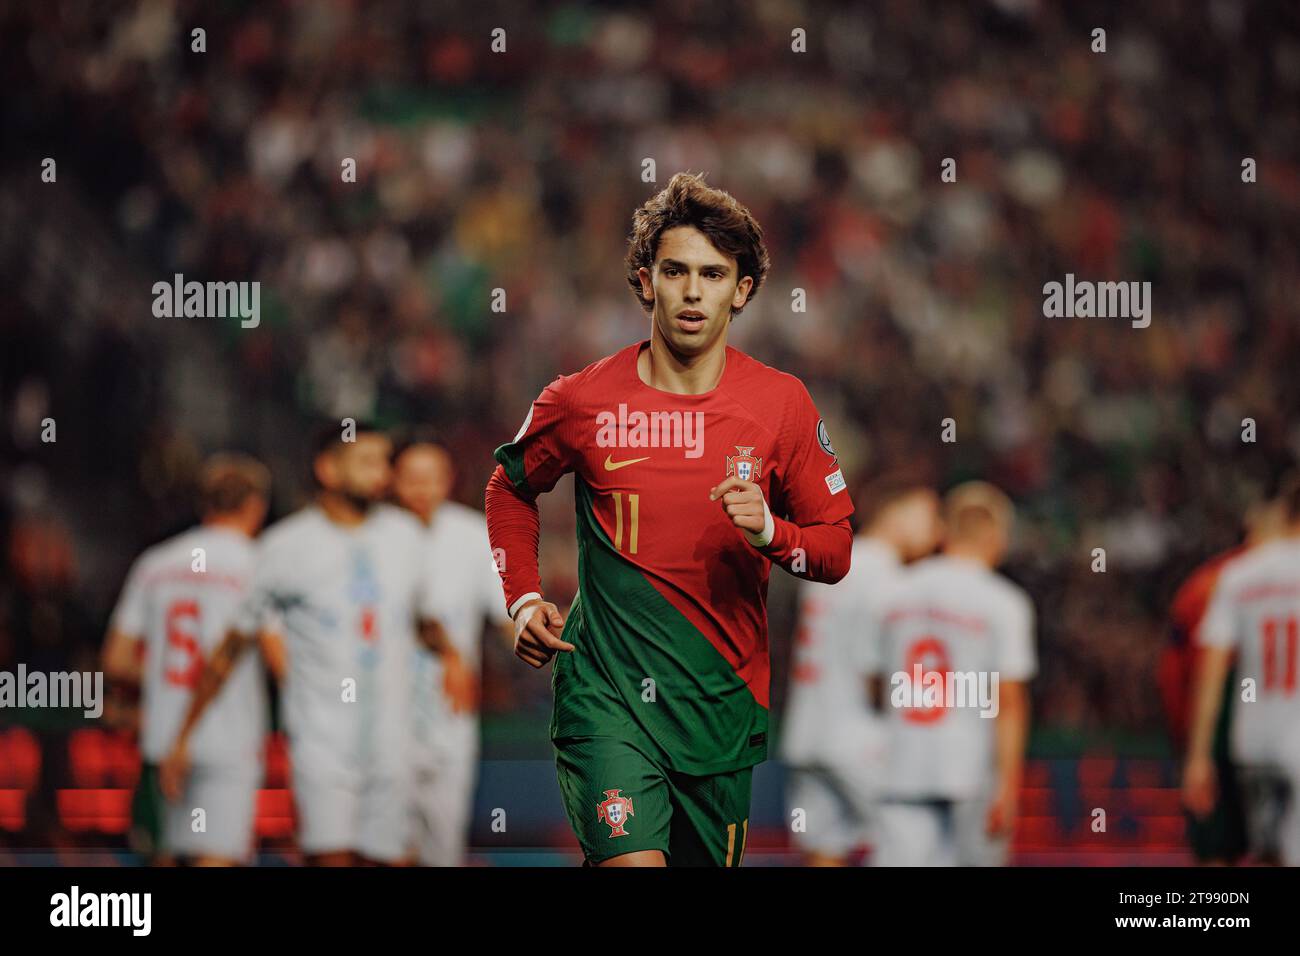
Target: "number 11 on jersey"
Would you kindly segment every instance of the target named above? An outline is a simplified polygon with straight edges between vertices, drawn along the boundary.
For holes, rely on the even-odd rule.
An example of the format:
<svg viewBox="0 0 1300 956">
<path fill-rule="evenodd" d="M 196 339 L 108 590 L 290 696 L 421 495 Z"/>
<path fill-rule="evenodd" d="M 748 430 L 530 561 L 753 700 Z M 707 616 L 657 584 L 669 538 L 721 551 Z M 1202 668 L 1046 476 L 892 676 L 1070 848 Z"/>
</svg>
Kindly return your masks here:
<svg viewBox="0 0 1300 956">
<path fill-rule="evenodd" d="M 639 494 L 630 492 L 627 496 L 630 515 L 629 519 L 628 552 L 636 555 L 638 548 L 639 522 Z M 623 501 L 623 492 L 612 492 L 615 506 L 615 531 L 614 542 L 616 550 L 622 550 L 624 530 Z"/>
</svg>

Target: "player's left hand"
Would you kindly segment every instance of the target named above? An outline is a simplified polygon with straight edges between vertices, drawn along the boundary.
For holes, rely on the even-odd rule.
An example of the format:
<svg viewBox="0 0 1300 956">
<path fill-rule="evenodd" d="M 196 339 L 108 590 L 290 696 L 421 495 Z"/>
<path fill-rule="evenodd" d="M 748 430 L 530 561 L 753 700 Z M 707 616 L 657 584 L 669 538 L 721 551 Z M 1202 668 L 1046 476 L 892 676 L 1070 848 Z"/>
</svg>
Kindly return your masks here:
<svg viewBox="0 0 1300 956">
<path fill-rule="evenodd" d="M 474 675 L 458 653 L 450 652 L 442 657 L 444 676 L 444 690 L 451 704 L 453 713 L 471 712 L 477 709 L 477 684 Z"/>
<path fill-rule="evenodd" d="M 1013 830 L 1018 807 L 1018 788 L 1012 784 L 1007 784 L 1000 787 L 996 796 L 989 807 L 985 823 L 985 828 L 988 835 L 994 837 L 1009 836 Z"/>
<path fill-rule="evenodd" d="M 187 743 L 179 740 L 159 765 L 159 788 L 165 799 L 172 803 L 178 801 L 184 791 L 185 782 L 189 772 L 189 757 Z"/>
<path fill-rule="evenodd" d="M 1194 757 L 1189 757 L 1184 768 L 1181 795 L 1184 806 L 1198 819 L 1202 819 L 1211 813 L 1217 800 L 1217 773 L 1213 761 L 1208 757 Z"/>
<path fill-rule="evenodd" d="M 710 490 L 710 500 L 721 500 L 722 507 L 735 526 L 752 534 L 761 534 L 765 526 L 766 507 L 762 489 L 755 483 L 732 476 Z"/>
</svg>

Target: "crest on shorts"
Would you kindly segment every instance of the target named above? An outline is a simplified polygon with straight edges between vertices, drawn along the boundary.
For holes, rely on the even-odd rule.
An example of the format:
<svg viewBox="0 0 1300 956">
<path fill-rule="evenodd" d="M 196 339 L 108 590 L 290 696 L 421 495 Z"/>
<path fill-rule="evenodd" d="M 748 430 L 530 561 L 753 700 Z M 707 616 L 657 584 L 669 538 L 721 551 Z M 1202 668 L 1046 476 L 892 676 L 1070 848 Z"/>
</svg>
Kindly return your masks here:
<svg viewBox="0 0 1300 956">
<path fill-rule="evenodd" d="M 761 475 L 762 458 L 752 456 L 753 446 L 735 446 L 738 454 L 734 456 L 726 456 L 726 477 L 734 476 L 744 481 L 758 481 Z"/>
<path fill-rule="evenodd" d="M 604 791 L 606 799 L 598 804 L 598 820 L 602 821 L 611 827 L 610 838 L 628 835 L 625 826 L 627 818 L 634 815 L 632 799 L 620 795 L 620 789 L 611 789 Z"/>
</svg>

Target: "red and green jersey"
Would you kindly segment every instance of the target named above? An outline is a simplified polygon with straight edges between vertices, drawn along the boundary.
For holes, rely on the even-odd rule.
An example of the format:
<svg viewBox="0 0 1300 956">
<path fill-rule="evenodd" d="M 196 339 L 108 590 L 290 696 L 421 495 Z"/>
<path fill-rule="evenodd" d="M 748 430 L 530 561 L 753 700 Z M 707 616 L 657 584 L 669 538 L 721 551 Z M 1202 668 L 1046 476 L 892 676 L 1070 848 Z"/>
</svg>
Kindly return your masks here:
<svg viewBox="0 0 1300 956">
<path fill-rule="evenodd" d="M 775 562 L 803 578 L 833 582 L 847 572 L 852 539 L 847 518 L 854 510 L 825 427 L 803 383 L 728 346 L 723 374 L 716 388 L 699 395 L 674 394 L 645 385 L 636 371 L 641 342 L 549 384 L 536 400 L 514 440 L 495 449 L 499 466 L 487 491 L 489 529 L 512 611 L 523 596 L 539 590 L 535 496 L 550 490 L 564 473 L 574 472 L 580 591 L 568 615 L 563 637 L 578 649 L 556 655 L 552 738 L 595 735 L 652 739 L 671 769 L 690 774 L 721 773 L 755 764 L 766 757 L 769 689 L 769 651 L 765 601 L 770 565 Z M 774 537 L 762 548 L 752 544 L 708 492 L 731 474 L 760 485 L 773 517 Z"/>
</svg>

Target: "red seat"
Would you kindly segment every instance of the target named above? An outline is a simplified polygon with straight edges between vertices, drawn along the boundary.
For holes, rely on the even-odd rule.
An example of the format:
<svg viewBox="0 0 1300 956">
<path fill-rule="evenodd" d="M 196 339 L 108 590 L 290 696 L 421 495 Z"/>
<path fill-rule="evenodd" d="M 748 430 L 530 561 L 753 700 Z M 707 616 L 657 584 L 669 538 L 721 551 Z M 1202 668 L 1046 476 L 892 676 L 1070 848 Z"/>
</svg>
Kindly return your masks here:
<svg viewBox="0 0 1300 956">
<path fill-rule="evenodd" d="M 1186 822 L 1184 816 L 1156 816 L 1145 818 L 1139 821 L 1139 841 L 1147 846 L 1172 847 L 1183 847 L 1186 841 Z"/>
<path fill-rule="evenodd" d="M 286 737 L 281 733 L 273 733 L 267 737 L 265 754 L 266 772 L 265 788 L 270 789 L 282 789 L 289 787 L 290 775 L 289 760 Z"/>
<path fill-rule="evenodd" d="M 141 756 L 134 739 L 134 735 L 126 732 L 105 733 L 105 750 L 108 760 L 108 774 L 112 785 L 133 790 L 139 777 L 141 763 Z"/>
<path fill-rule="evenodd" d="M 1130 789 L 1160 788 L 1162 782 L 1162 768 L 1160 762 L 1151 760 L 1128 760 L 1126 764 L 1126 780 Z"/>
<path fill-rule="evenodd" d="M 1108 819 L 1113 820 L 1125 811 L 1127 803 L 1125 791 L 1119 788 L 1099 787 L 1081 787 L 1079 791 L 1079 799 L 1086 814 L 1090 820 L 1092 811 L 1097 808 L 1105 809 Z"/>
<path fill-rule="evenodd" d="M 293 835 L 296 823 L 291 791 L 284 789 L 261 789 L 257 798 L 256 833 L 259 838 L 269 838 L 276 839 L 289 837 Z"/>
<path fill-rule="evenodd" d="M 1050 768 L 1047 762 L 1043 760 L 1027 760 L 1024 766 L 1022 780 L 1022 787 L 1047 788 L 1051 786 Z"/>
<path fill-rule="evenodd" d="M 131 734 L 127 732 L 112 732 L 99 729 L 82 729 L 73 732 L 69 737 L 68 748 L 72 779 L 79 788 L 118 788 L 133 789 L 139 777 L 141 758 Z"/>
<path fill-rule="evenodd" d="M 0 829 L 16 832 L 23 830 L 26 824 L 25 812 L 26 802 L 26 791 L 19 789 L 0 789 Z"/>
<path fill-rule="evenodd" d="M 105 787 L 107 781 L 109 766 L 109 757 L 105 747 L 105 734 L 97 729 L 81 729 L 71 733 L 68 740 L 68 752 L 71 776 L 77 787 L 89 789 Z"/>
<path fill-rule="evenodd" d="M 1050 816 L 1053 812 L 1053 791 L 1044 787 L 1022 787 L 1019 796 L 1019 813 L 1025 816 Z"/>
<path fill-rule="evenodd" d="M 102 833 L 120 835 L 128 830 L 130 822 L 131 791 L 122 789 L 99 789 L 64 789 L 57 791 L 56 797 L 59 819 L 65 828 L 73 832 L 97 831 Z"/>
<path fill-rule="evenodd" d="M 1179 790 L 1171 787 L 1154 787 L 1146 788 L 1138 787 L 1128 791 L 1129 806 L 1133 814 L 1140 817 L 1153 816 L 1176 816 L 1181 814 L 1181 796 Z"/>
<path fill-rule="evenodd" d="M 1014 848 L 1019 850 L 1052 848 L 1061 845 L 1062 837 L 1057 819 L 1050 815 L 1033 815 L 1018 817 L 1012 843 Z"/>
<path fill-rule="evenodd" d="M 1099 754 L 1085 756 L 1079 759 L 1077 767 L 1080 786 L 1084 789 L 1095 788 L 1109 788 L 1113 782 L 1116 765 L 1116 759 L 1108 755 Z"/>
<path fill-rule="evenodd" d="M 25 728 L 15 727 L 5 731 L 0 731 L 0 787 L 15 788 L 21 791 L 29 791 L 34 788 L 39 777 L 41 765 L 41 749 L 36 737 Z"/>
</svg>

